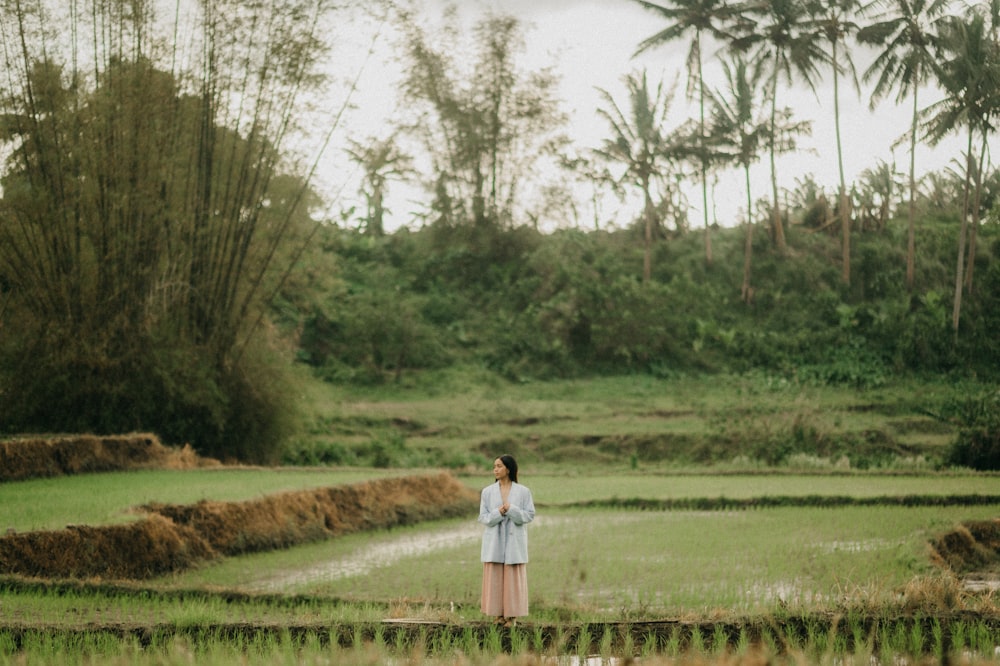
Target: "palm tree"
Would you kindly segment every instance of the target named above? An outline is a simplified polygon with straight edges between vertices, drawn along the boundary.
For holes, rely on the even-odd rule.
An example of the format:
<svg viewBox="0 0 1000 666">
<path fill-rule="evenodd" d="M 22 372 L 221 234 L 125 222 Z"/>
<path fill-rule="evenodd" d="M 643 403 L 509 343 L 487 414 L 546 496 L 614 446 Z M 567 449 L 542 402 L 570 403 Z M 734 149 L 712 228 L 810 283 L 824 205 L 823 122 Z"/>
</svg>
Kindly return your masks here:
<svg viewBox="0 0 1000 666">
<path fill-rule="evenodd" d="M 923 175 L 918 182 L 918 191 L 922 204 L 930 211 L 939 215 L 958 215 L 954 211 L 959 207 L 964 183 L 964 165 L 960 173 L 951 168 L 940 171 L 931 171 Z"/>
<path fill-rule="evenodd" d="M 637 50 L 637 54 L 680 38 L 688 32 L 694 32 L 687 58 L 687 64 L 689 76 L 687 89 L 690 96 L 693 91 L 693 82 L 697 82 L 699 108 L 700 175 L 702 190 L 702 204 L 704 223 L 706 262 L 711 265 L 712 259 L 711 238 L 709 228 L 708 195 L 707 177 L 708 157 L 705 151 L 705 88 L 702 52 L 702 38 L 706 35 L 723 38 L 732 37 L 726 26 L 739 17 L 741 11 L 726 0 L 669 0 L 669 7 L 645 0 L 635 0 L 642 6 L 661 15 L 671 23 L 667 27 L 642 41 Z"/>
<path fill-rule="evenodd" d="M 860 29 L 856 37 L 860 43 L 879 46 L 883 48 L 863 75 L 866 83 L 877 77 L 871 97 L 872 108 L 895 88 L 896 102 L 901 103 L 908 95 L 912 95 L 912 110 L 910 130 L 909 192 L 906 280 L 907 289 L 912 291 L 914 285 L 915 265 L 915 228 L 917 184 L 915 174 L 915 155 L 919 122 L 918 88 L 930 77 L 933 61 L 934 22 L 941 16 L 948 4 L 948 0 L 883 0 L 880 4 L 887 8 L 873 23 Z"/>
<path fill-rule="evenodd" d="M 859 215 L 859 228 L 863 230 L 868 229 L 883 230 L 893 212 L 893 199 L 899 185 L 894 163 L 888 163 L 879 159 L 876 166 L 865 170 L 860 174 L 857 192 Z"/>
<path fill-rule="evenodd" d="M 628 90 L 630 115 L 625 115 L 610 93 L 602 89 L 598 89 L 607 106 L 598 110 L 598 114 L 608 122 L 612 134 L 595 153 L 604 160 L 625 167 L 617 182 L 631 182 L 642 191 L 644 202 L 643 216 L 645 245 L 643 271 L 643 282 L 649 282 L 651 271 L 651 252 L 653 228 L 657 223 L 657 206 L 654 202 L 653 191 L 656 179 L 664 176 L 669 170 L 669 164 L 674 158 L 670 134 L 665 129 L 666 117 L 673 99 L 674 88 L 665 89 L 662 80 L 653 91 L 648 85 L 646 72 L 627 74 L 625 81 Z"/>
<path fill-rule="evenodd" d="M 965 278 L 966 289 L 972 292 L 979 219 L 982 209 L 982 197 L 988 175 L 987 152 L 987 131 L 993 128 L 995 124 L 992 119 L 1000 115 L 1000 70 L 1000 64 L 997 60 L 1000 56 L 1000 0 L 990 0 L 979 6 L 990 23 L 984 46 L 987 51 L 985 63 L 994 65 L 989 76 L 993 82 L 986 85 L 993 102 L 986 104 L 993 109 L 988 111 L 982 127 L 983 133 L 980 157 L 975 170 L 975 196 L 970 205 L 974 207 L 973 223 L 970 229 Z"/>
<path fill-rule="evenodd" d="M 730 61 L 723 61 L 723 70 L 727 87 L 725 94 L 718 93 L 712 94 L 712 137 L 722 150 L 728 149 L 728 160 L 737 163 L 743 168 L 746 191 L 746 205 L 743 278 L 741 289 L 741 298 L 746 304 L 752 301 L 751 275 L 752 245 L 752 191 L 750 183 L 750 165 L 758 159 L 765 141 L 769 142 L 770 120 L 766 116 L 762 121 L 758 119 L 758 102 L 763 99 L 762 83 L 763 77 L 762 62 L 758 60 L 750 64 L 738 54 Z"/>
<path fill-rule="evenodd" d="M 717 155 L 725 161 L 737 164 L 743 168 L 746 188 L 746 208 L 743 281 L 741 288 L 741 298 L 746 303 L 752 302 L 751 271 L 752 249 L 752 192 L 750 184 L 750 166 L 759 159 L 765 147 L 773 145 L 780 151 L 794 149 L 794 137 L 803 131 L 809 124 L 788 122 L 792 116 L 787 108 L 778 113 L 783 122 L 776 127 L 780 134 L 777 141 L 771 141 L 772 118 L 763 106 L 765 98 L 765 74 L 763 61 L 748 61 L 739 54 L 722 63 L 726 86 L 726 91 L 710 93 L 712 108 L 712 121 L 709 136 Z"/>
<path fill-rule="evenodd" d="M 772 225 L 775 242 L 779 250 L 784 250 L 786 245 L 779 199 L 777 172 L 775 162 L 778 113 L 777 92 L 779 78 L 783 78 L 791 86 L 796 74 L 815 92 L 814 82 L 818 76 L 817 63 L 825 63 L 829 59 L 818 43 L 816 26 L 810 14 L 808 5 L 800 0 L 767 0 L 754 6 L 754 11 L 744 15 L 754 20 L 755 25 L 752 31 L 733 41 L 733 47 L 737 49 L 756 48 L 755 59 L 764 58 L 770 63 L 771 143 L 769 147 L 772 188 Z"/>
<path fill-rule="evenodd" d="M 994 116 L 1000 114 L 1000 48 L 987 25 L 985 16 L 974 8 L 967 17 L 950 16 L 942 21 L 937 43 L 937 57 L 933 66 L 936 78 L 947 97 L 924 111 L 929 118 L 926 124 L 928 135 L 932 141 L 937 141 L 963 124 L 967 130 L 965 181 L 954 294 L 952 324 L 956 340 L 958 335 L 964 275 L 965 247 L 968 234 L 970 207 L 975 228 L 978 224 L 979 209 L 971 204 L 970 183 L 975 173 L 977 192 L 988 145 L 988 137 Z M 978 132 L 982 142 L 978 167 L 973 161 L 973 138 Z"/>
<path fill-rule="evenodd" d="M 813 10 L 818 32 L 830 43 L 829 61 L 832 71 L 835 130 L 838 162 L 839 186 L 839 210 L 841 218 L 842 240 L 842 281 L 846 284 L 850 284 L 850 258 L 851 216 L 850 205 L 844 172 L 839 107 L 839 74 L 844 67 L 841 62 L 846 63 L 856 90 L 860 93 L 854 64 L 846 45 L 846 39 L 849 34 L 857 32 L 858 26 L 853 20 L 854 16 L 862 10 L 860 0 L 816 0 Z"/>
</svg>

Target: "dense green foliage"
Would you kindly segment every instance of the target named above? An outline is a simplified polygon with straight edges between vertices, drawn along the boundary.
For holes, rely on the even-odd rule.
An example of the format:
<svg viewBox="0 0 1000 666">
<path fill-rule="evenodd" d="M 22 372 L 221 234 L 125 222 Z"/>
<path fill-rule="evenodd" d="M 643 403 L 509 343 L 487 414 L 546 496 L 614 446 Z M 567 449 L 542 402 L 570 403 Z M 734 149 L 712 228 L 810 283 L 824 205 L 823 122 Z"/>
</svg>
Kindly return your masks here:
<svg viewBox="0 0 1000 666">
<path fill-rule="evenodd" d="M 314 84 L 313 69 L 325 49 L 315 36 L 323 0 L 286 0 L 244 10 L 241 3 L 218 0 L 204 4 L 183 31 L 212 57 L 187 61 L 159 34 L 163 28 L 152 4 L 114 2 L 5 4 L 0 10 L 0 52 L 7 75 L 0 85 L 0 142 L 3 146 L 0 220 L 0 431 L 89 431 L 103 434 L 152 429 L 171 443 L 192 442 L 205 454 L 265 461 L 286 430 L 288 412 L 279 375 L 259 333 L 261 305 L 273 291 L 297 245 L 315 224 L 308 215 L 309 192 L 292 157 L 284 148 L 296 96 Z"/>
<path fill-rule="evenodd" d="M 652 281 L 641 282 L 642 244 L 635 231 L 589 232 L 567 229 L 544 235 L 527 229 L 461 235 L 432 228 L 375 239 L 331 227 L 311 260 L 337 273 L 340 283 L 334 291 L 286 294 L 297 305 L 281 309 L 301 331 L 300 358 L 329 380 L 379 382 L 397 378 L 401 372 L 456 363 L 481 363 L 514 380 L 578 376 L 594 373 L 638 372 L 664 376 L 685 372 L 763 372 L 797 381 L 871 387 L 904 373 L 950 373 L 957 377 L 995 378 L 1000 362 L 1000 272 L 998 228 L 992 224 L 982 227 L 976 273 L 981 278 L 968 296 L 959 337 L 952 336 L 947 295 L 957 224 L 954 220 L 926 221 L 919 229 L 916 286 L 912 293 L 905 288 L 905 231 L 897 224 L 856 236 L 854 280 L 848 288 L 839 280 L 836 237 L 795 228 L 788 233 L 790 252 L 774 252 L 762 230 L 755 237 L 754 302 L 741 302 L 742 230 L 716 230 L 717 260 L 707 268 L 694 234 L 664 240 L 655 246 Z"/>
<path fill-rule="evenodd" d="M 627 100 L 606 99 L 613 132 L 601 151 L 628 174 L 601 173 L 586 155 L 568 155 L 552 70 L 523 70 L 524 34 L 516 17 L 494 15 L 475 25 L 471 50 L 460 45 L 454 25 L 437 38 L 400 9 L 407 112 L 388 122 L 389 136 L 348 152 L 365 170 L 366 234 L 319 223 L 310 213 L 310 160 L 294 148 L 304 94 L 316 88 L 326 1 L 290 0 L 247 8 L 234 0 L 206 2 L 191 27 L 208 57 L 186 60 L 175 28 L 172 43 L 152 5 L 89 0 L 84 10 L 52 3 L 6 5 L 0 12 L 0 44 L 9 76 L 0 86 L 0 141 L 4 147 L 0 223 L 0 432 L 153 430 L 169 443 L 190 442 L 202 453 L 225 458 L 275 462 L 295 416 L 285 378 L 292 355 L 330 382 L 377 386 L 414 371 L 468 366 L 513 381 L 629 373 L 653 376 L 758 372 L 786 382 L 871 388 L 907 372 L 995 381 L 1000 358 L 1000 245 L 995 205 L 997 174 L 983 161 L 996 106 L 995 27 L 981 5 L 971 9 L 975 34 L 954 28 L 935 42 L 935 53 L 950 66 L 933 71 L 949 97 L 933 110 L 933 139 L 966 128 L 970 156 L 961 178 L 931 177 L 919 196 L 919 223 L 904 230 L 892 173 L 870 173 L 852 187 L 852 216 L 842 197 L 834 207 L 809 178 L 781 204 L 772 168 L 772 202 L 752 204 L 744 230 L 705 228 L 703 241 L 686 231 L 686 204 L 673 197 L 687 166 L 720 168 L 735 155 L 706 158 L 704 141 L 679 128 L 646 133 L 650 121 L 665 114 L 667 97 L 633 76 Z M 643 218 L 630 228 L 583 231 L 569 226 L 578 209 L 566 181 L 581 177 L 592 186 L 640 184 Z M 387 180 L 415 178 L 420 159 L 394 142 L 414 139 L 429 160 L 421 228 L 382 235 Z M 390 430 L 367 446 L 308 452 L 295 460 L 388 465 L 407 460 L 406 444 Z M 748 33 L 765 9 L 792 13 L 772 20 L 804 19 L 819 7 L 776 2 L 724 11 L 745 47 L 789 57 L 762 32 Z M 792 146 L 778 140 L 774 101 L 778 69 L 793 70 L 774 61 L 768 153 Z M 979 443 L 962 458 L 993 466 L 992 448 Z M 745 166 L 763 158 L 763 146 L 754 140 L 737 162 Z M 813 23 L 792 27 L 817 56 Z M 806 65 L 796 76 L 814 73 L 822 58 Z M 917 257 L 911 255 L 906 236 L 915 232 Z M 963 77 L 967 63 L 984 76 Z M 540 221 L 560 230 L 542 233 Z"/>
<path fill-rule="evenodd" d="M 918 227 L 915 291 L 905 286 L 905 226 L 899 221 L 854 235 L 855 276 L 849 288 L 839 279 L 836 236 L 794 225 L 788 232 L 789 252 L 775 252 L 761 228 L 755 234 L 754 299 L 748 304 L 741 299 L 743 230 L 715 229 L 716 261 L 706 267 L 697 234 L 680 235 L 655 244 L 652 281 L 642 283 L 643 245 L 639 230 L 590 233 L 572 229 L 543 234 L 527 229 L 465 234 L 433 227 L 415 232 L 404 230 L 380 239 L 328 227 L 310 260 L 316 272 L 336 273 L 337 287 L 286 293 L 281 311 L 287 326 L 299 331 L 298 357 L 326 381 L 375 386 L 441 367 L 477 365 L 515 382 L 626 373 L 668 378 L 694 374 L 723 375 L 750 373 L 791 384 L 874 389 L 908 376 L 995 383 L 1000 365 L 1000 274 L 998 226 L 990 223 L 980 229 L 976 287 L 968 294 L 958 340 L 951 331 L 948 293 L 957 220 L 927 217 Z M 741 431 L 727 453 L 780 465 L 789 454 L 846 455 L 861 466 L 863 447 L 846 435 L 840 448 L 805 424 L 799 433 L 757 433 L 760 423 Z M 993 470 L 1000 461 L 995 447 L 984 443 L 998 431 L 984 406 L 978 419 L 953 422 L 981 429 L 973 452 L 956 451 L 948 463 Z M 295 461 L 374 462 L 379 455 L 405 448 L 389 430 L 367 453 L 338 444 Z M 930 412 L 959 411 L 963 408 L 924 403 L 913 408 Z"/>
<path fill-rule="evenodd" d="M 946 406 L 945 413 L 959 423 L 961 427 L 955 442 L 951 449 L 949 463 L 981 470 L 1000 470 L 1000 390 L 995 389 L 989 392 L 983 392 L 952 403 Z"/>
</svg>

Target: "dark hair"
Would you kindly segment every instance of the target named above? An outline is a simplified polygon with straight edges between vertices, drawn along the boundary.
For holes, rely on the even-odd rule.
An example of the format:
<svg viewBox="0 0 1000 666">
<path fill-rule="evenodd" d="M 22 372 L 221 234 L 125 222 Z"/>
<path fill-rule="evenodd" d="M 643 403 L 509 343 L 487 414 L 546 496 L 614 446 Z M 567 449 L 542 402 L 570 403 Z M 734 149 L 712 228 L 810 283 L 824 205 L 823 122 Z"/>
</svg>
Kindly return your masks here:
<svg viewBox="0 0 1000 666">
<path fill-rule="evenodd" d="M 512 482 L 517 482 L 518 465 L 514 458 L 510 454 L 506 454 L 499 457 L 499 459 L 507 469 L 509 473 L 509 477 Z"/>
</svg>

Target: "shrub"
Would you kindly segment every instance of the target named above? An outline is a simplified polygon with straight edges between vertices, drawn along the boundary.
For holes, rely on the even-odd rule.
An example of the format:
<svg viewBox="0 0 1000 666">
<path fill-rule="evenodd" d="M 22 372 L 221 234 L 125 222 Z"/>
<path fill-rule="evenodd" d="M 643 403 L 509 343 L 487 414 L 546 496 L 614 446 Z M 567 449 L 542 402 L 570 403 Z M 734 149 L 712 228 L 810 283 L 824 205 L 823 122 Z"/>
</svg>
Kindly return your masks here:
<svg viewBox="0 0 1000 666">
<path fill-rule="evenodd" d="M 947 462 L 953 465 L 967 467 L 978 470 L 1000 470 L 1000 389 L 994 389 L 953 405 L 945 411 L 954 413 L 954 418 L 962 425 L 948 453 Z"/>
<path fill-rule="evenodd" d="M 239 357 L 222 363 L 206 348 L 181 341 L 169 335 L 135 336 L 123 347 L 94 348 L 89 340 L 72 340 L 55 332 L 32 341 L 23 339 L 0 353 L 0 430 L 8 432 L 56 432 L 113 435 L 142 429 L 157 434 L 166 444 L 190 444 L 199 454 L 221 459 L 237 459 L 250 462 L 273 462 L 279 445 L 288 432 L 292 414 L 290 393 L 284 390 L 284 368 L 264 341 L 253 341 Z"/>
</svg>

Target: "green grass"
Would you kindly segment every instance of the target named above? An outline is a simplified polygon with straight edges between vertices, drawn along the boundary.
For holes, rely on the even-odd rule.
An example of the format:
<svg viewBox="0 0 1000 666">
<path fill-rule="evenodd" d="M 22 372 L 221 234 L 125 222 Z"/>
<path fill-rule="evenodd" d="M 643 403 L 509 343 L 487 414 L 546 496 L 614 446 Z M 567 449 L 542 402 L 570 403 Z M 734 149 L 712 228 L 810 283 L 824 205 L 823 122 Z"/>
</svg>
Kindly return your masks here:
<svg viewBox="0 0 1000 666">
<path fill-rule="evenodd" d="M 18 531 L 59 529 L 68 524 L 95 525 L 120 523 L 136 519 L 134 508 L 150 502 L 189 504 L 205 499 L 228 501 L 246 500 L 277 492 L 338 485 L 389 476 L 417 473 L 412 470 L 339 469 L 318 468 L 263 468 L 203 469 L 179 471 L 134 471 L 60 477 L 0 484 L 0 529 L 13 528 Z"/>
<path fill-rule="evenodd" d="M 151 646 L 142 646 L 138 640 L 95 631 L 84 636 L 68 638 L 47 634 L 27 635 L 25 649 L 17 655 L 4 654 L 3 645 L 9 637 L 0 632 L 0 664 L 46 663 L 54 666 L 85 664 L 178 666 L 194 663 L 209 666 L 289 665 L 300 666 L 339 664 L 425 664 L 429 666 L 499 666 L 519 664 L 626 663 L 621 655 L 636 656 L 613 643 L 622 640 L 612 632 L 591 637 L 585 628 L 579 635 L 590 645 L 563 655 L 532 649 L 530 635 L 515 629 L 506 644 L 501 636 L 472 637 L 437 634 L 398 645 L 368 642 L 345 646 L 327 641 L 324 631 L 314 631 L 299 635 L 264 635 L 235 640 L 231 637 L 207 634 L 194 637 L 185 634 L 159 639 Z M 890 630 L 884 649 L 872 650 L 863 645 L 854 651 L 830 643 L 825 635 L 810 636 L 782 649 L 773 637 L 761 647 L 738 643 L 728 651 L 717 648 L 721 635 L 694 633 L 689 647 L 660 653 L 639 651 L 641 663 L 650 666 L 673 666 L 687 663 L 704 664 L 763 663 L 832 665 L 886 663 L 925 663 L 922 659 L 908 650 L 905 624 Z M 999 663 L 991 647 L 954 650 L 950 655 L 971 666 Z"/>
<path fill-rule="evenodd" d="M 303 380 L 301 404 L 309 425 L 299 434 L 301 446 L 403 441 L 407 465 L 394 468 L 285 468 L 116 473 L 0 484 L 0 528 L 55 529 L 70 523 L 93 525 L 129 521 L 140 504 L 249 499 L 272 493 L 420 472 L 412 464 L 453 467 L 474 491 L 488 484 L 491 458 L 514 446 L 540 511 L 530 530 L 531 615 L 516 638 L 472 633 L 479 620 L 479 529 L 475 516 L 358 534 L 283 550 L 221 560 L 134 587 L 75 590 L 74 584 L 7 589 L 0 583 L 0 612 L 7 621 L 44 629 L 20 651 L 11 651 L 10 635 L 0 630 L 0 665 L 11 663 L 290 663 L 503 663 L 543 643 L 536 631 L 545 622 L 562 636 L 546 655 L 625 654 L 625 640 L 601 621 L 636 623 L 644 619 L 757 617 L 776 622 L 797 609 L 820 614 L 865 612 L 876 616 L 900 610 L 914 581 L 948 579 L 930 563 L 926 543 L 962 521 L 997 517 L 1000 506 L 785 506 L 765 509 L 641 511 L 577 506 L 584 502 L 714 498 L 996 495 L 997 475 L 934 471 L 928 461 L 946 446 L 952 431 L 921 411 L 959 392 L 959 387 L 911 382 L 867 392 L 794 385 L 762 376 L 664 381 L 643 376 L 517 385 L 452 370 L 444 374 L 406 376 L 400 385 L 348 390 Z M 840 437 L 863 444 L 871 432 L 885 439 L 896 457 L 877 472 L 862 472 L 818 451 L 804 452 L 775 470 L 721 449 L 707 466 L 676 460 L 650 461 L 598 448 L 628 438 L 668 436 L 697 445 L 723 435 L 767 436 L 780 445 L 797 428 L 817 435 L 818 443 Z M 807 624 L 786 658 L 803 663 L 867 663 L 909 653 L 922 627 L 888 627 L 878 653 L 865 644 L 852 656 L 832 646 L 853 631 L 869 642 L 859 625 L 836 637 Z M 134 640 L 88 630 L 74 634 L 68 628 L 109 626 L 173 627 L 183 632 L 141 649 Z M 381 619 L 402 616 L 445 622 L 463 631 L 421 639 L 394 634 Z M 972 617 L 957 629 L 971 659 L 995 659 L 990 626 Z M 682 652 L 682 635 L 674 634 L 632 648 L 650 665 Z M 719 625 L 683 636 L 709 664 L 719 655 Z M 320 634 L 336 626 L 365 637 L 352 648 L 323 643 Z M 219 623 L 266 628 L 255 638 L 217 633 Z M 589 648 L 558 648 L 578 633 L 588 637 Z M 968 603 L 993 604 L 988 596 Z"/>
<path fill-rule="evenodd" d="M 93 589 L 86 586 L 65 585 L 25 587 L 15 584 L 9 587 L 0 582 L 0 602 L 5 620 L 19 624 L 69 629 L 90 626 L 189 626 L 245 623 L 289 626 L 380 621 L 386 614 L 386 604 L 344 604 L 329 599 L 268 595 L 218 595 L 195 590 L 174 591 L 140 587 L 107 585 Z"/>
<path fill-rule="evenodd" d="M 90 525 L 113 524 L 137 518 L 134 508 L 150 502 L 186 504 L 201 500 L 240 501 L 278 492 L 354 483 L 377 478 L 421 472 L 413 469 L 337 468 L 249 468 L 122 472 L 52 478 L 0 484 L 0 528 L 21 531 L 61 528 L 68 524 Z M 650 472 L 603 472 L 590 466 L 565 468 L 547 463 L 536 474 L 530 465 L 522 470 L 521 480 L 531 487 L 536 503 L 543 506 L 571 504 L 609 499 L 748 498 L 752 497 L 822 495 L 864 497 L 918 495 L 1000 495 L 996 476 L 977 474 L 934 474 L 912 475 L 878 474 L 674 474 Z M 482 472 L 460 474 L 461 480 L 476 492 L 493 480 L 484 462 Z"/>
<path fill-rule="evenodd" d="M 794 508 L 720 512 L 553 509 L 542 513 L 529 529 L 531 558 L 529 576 L 534 615 L 553 608 L 569 609 L 585 618 L 657 618 L 724 609 L 731 613 L 763 613 L 780 605 L 808 609 L 860 602 L 877 606 L 893 598 L 910 579 L 933 573 L 926 542 L 963 520 L 996 517 L 998 507 L 876 507 Z M 478 528 L 469 519 L 365 535 L 357 534 L 294 549 L 230 559 L 169 578 L 169 584 L 183 587 L 215 584 L 253 590 L 311 593 L 364 602 L 393 599 L 450 608 L 454 603 L 459 621 L 477 620 L 480 575 Z M 443 540 L 425 549 L 404 550 L 422 535 L 452 535 L 454 546 Z M 397 556 L 381 558 L 398 546 Z M 359 558 L 373 560 L 359 568 Z"/>
<path fill-rule="evenodd" d="M 541 505 L 563 505 L 610 499 L 651 499 L 720 498 L 741 499 L 766 496 L 846 496 L 862 498 L 887 496 L 892 497 L 916 495 L 1000 495 L 1000 480 L 994 475 L 968 474 L 945 475 L 835 474 L 724 474 L 615 473 L 601 474 L 592 471 L 568 470 L 562 473 L 552 473 L 547 465 L 541 473 L 533 474 L 531 468 L 521 470 L 520 480 L 531 488 L 535 503 Z M 462 475 L 461 480 L 476 491 L 493 481 L 490 474 Z"/>
<path fill-rule="evenodd" d="M 970 388 L 941 382 L 902 381 L 873 390 L 799 384 L 758 374 L 659 379 L 645 375 L 613 376 L 551 382 L 511 383 L 468 367 L 442 371 L 406 375 L 401 383 L 370 387 L 326 386 L 301 375 L 303 427 L 288 447 L 290 452 L 354 451 L 358 457 L 344 461 L 365 465 L 363 450 L 374 442 L 390 440 L 401 444 L 397 463 L 463 468 L 508 450 L 529 464 L 587 465 L 626 469 L 635 463 L 659 469 L 760 466 L 762 458 L 776 452 L 786 467 L 789 453 L 812 455 L 806 466 L 833 465 L 847 458 L 854 468 L 893 467 L 930 469 L 940 462 L 955 436 L 956 426 L 929 417 L 946 400 L 964 395 Z"/>
</svg>

